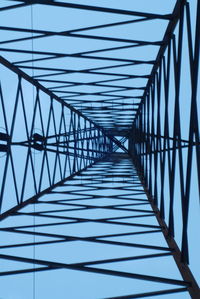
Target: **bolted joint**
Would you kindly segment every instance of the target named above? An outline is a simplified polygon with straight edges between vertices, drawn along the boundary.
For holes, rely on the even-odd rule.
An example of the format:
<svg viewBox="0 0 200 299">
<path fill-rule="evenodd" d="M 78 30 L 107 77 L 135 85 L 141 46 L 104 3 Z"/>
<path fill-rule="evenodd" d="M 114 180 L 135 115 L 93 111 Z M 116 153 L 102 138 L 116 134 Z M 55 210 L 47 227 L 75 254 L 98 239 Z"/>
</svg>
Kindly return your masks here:
<svg viewBox="0 0 200 299">
<path fill-rule="evenodd" d="M 44 136 L 37 133 L 35 133 L 32 135 L 31 146 L 31 147 L 39 151 L 40 151 L 44 150 L 46 142 L 46 138 Z"/>
<path fill-rule="evenodd" d="M 10 148 L 10 142 L 11 138 L 10 137 L 7 133 L 1 132 L 0 133 L 0 152 L 9 152 Z"/>
</svg>

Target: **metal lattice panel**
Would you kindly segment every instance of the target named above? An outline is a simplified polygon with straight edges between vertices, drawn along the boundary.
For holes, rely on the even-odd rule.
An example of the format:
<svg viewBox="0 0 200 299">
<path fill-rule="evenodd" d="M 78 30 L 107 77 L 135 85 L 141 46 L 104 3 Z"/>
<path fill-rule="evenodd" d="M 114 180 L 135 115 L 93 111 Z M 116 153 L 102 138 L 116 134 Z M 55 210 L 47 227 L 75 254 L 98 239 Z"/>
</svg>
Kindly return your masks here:
<svg viewBox="0 0 200 299">
<path fill-rule="evenodd" d="M 2 238 L 0 257 L 3 296 L 13 296 L 12 290 L 5 289 L 6 284 L 12 283 L 17 291 L 15 295 L 25 298 L 65 298 L 65 284 L 68 279 L 67 297 L 78 299 L 89 298 L 181 298 L 200 299 L 198 260 L 200 247 L 197 242 L 199 218 L 200 162 L 199 153 L 199 104 L 200 0 L 171 0 L 165 1 L 125 0 L 74 0 L 70 2 L 63 0 L 2 0 L 0 4 L 0 28 L 1 32 L 0 49 L 0 197 L 1 219 L 0 234 Z M 19 288 L 23 278 L 27 283 L 27 287 Z M 33 284 L 33 292 L 30 296 L 30 284 Z M 43 296 L 45 289 L 50 293 Z M 76 288 L 78 279 L 80 288 Z"/>
<path fill-rule="evenodd" d="M 168 247 L 163 236 L 164 227 L 156 221 L 156 212 L 151 206 L 136 171 L 133 166 L 130 158 L 123 154 L 115 154 L 108 159 L 97 163 L 73 178 L 69 179 L 38 199 L 35 205 L 31 204 L 20 210 L 1 224 L 0 234 L 7 233 L 15 239 L 15 234 L 18 239 L 17 243 L 10 241 L 1 245 L 1 259 L 18 262 L 10 270 L 5 267 L 4 272 L 0 272 L 1 277 L 15 274 L 15 284 L 20 278 L 21 274 L 25 274 L 24 279 L 31 280 L 33 275 L 28 272 L 35 271 L 35 280 L 42 280 L 36 284 L 36 295 L 40 296 L 42 289 L 52 288 L 48 284 L 49 279 L 58 279 L 61 271 L 61 290 L 57 291 L 59 298 L 64 298 L 64 283 L 71 277 L 67 292 L 70 298 L 130 298 L 151 297 L 165 295 L 171 295 L 181 293 L 181 298 L 188 298 L 186 292 L 191 282 L 181 278 L 172 256 L 177 254 L 175 247 Z M 82 279 L 85 283 L 76 290 L 77 279 Z M 56 295 L 46 290 L 46 296 L 52 298 Z M 94 280 L 96 288 L 89 286 Z M 34 242 L 30 242 L 32 236 L 34 236 Z M 31 246 L 34 246 L 34 257 Z M 35 268 L 30 268 L 34 262 Z M 189 272 L 186 266 L 185 273 Z M 74 271 L 79 272 L 75 276 Z"/>
<path fill-rule="evenodd" d="M 169 23 L 174 17 L 173 8 L 175 4 L 174 0 L 162 7 L 155 4 L 153 13 L 150 2 L 145 4 L 145 11 L 138 11 L 134 10 L 135 5 L 139 10 L 144 10 L 143 6 L 136 3 L 139 1 L 113 2 L 104 1 L 106 6 L 102 7 L 102 1 L 95 1 L 93 5 L 88 5 L 86 1 L 76 1 L 72 3 L 65 1 L 22 1 L 18 5 L 18 1 L 7 1 L 17 6 L 2 7 L 2 13 L 4 17 L 4 25 L 0 27 L 3 34 L 3 39 L 0 43 L 2 54 L 16 66 L 29 74 L 63 100 L 79 110 L 92 120 L 106 129 L 114 135 L 126 135 L 131 126 L 135 114 L 142 97 L 158 52 L 165 43 L 164 34 Z M 32 22 L 19 19 L 25 14 L 32 19 Z M 17 19 L 13 25 L 11 21 L 13 17 Z M 22 25 L 16 27 L 16 21 Z M 55 13 L 59 17 L 54 17 Z M 33 4 L 32 9 L 29 7 Z"/>
<path fill-rule="evenodd" d="M 2 77 L 0 93 L 0 145 L 1 161 L 0 180 L 1 184 L 0 199 L 0 213 L 3 214 L 12 208 L 19 205 L 24 205 L 26 201 L 33 200 L 45 190 L 49 190 L 57 183 L 63 180 L 67 177 L 79 171 L 109 153 L 113 151 L 113 142 L 104 133 L 104 131 L 85 118 L 78 114 L 70 107 L 44 90 L 39 86 L 30 84 L 24 75 L 13 74 L 12 67 L 7 61 L 2 59 L 1 71 Z M 7 88 L 7 76 L 12 86 L 11 90 Z M 9 98 L 9 102 L 5 100 Z"/>
</svg>

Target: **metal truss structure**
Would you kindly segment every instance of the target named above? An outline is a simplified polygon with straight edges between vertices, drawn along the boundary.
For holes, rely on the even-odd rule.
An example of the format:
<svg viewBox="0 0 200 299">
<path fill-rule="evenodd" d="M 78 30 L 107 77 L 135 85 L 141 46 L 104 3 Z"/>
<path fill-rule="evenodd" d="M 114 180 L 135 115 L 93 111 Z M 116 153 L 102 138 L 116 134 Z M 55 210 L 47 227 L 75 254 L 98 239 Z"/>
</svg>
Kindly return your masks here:
<svg viewBox="0 0 200 299">
<path fill-rule="evenodd" d="M 56 298 L 155 298 L 200 298 L 198 260 L 200 247 L 198 243 L 200 176 L 199 94 L 200 0 L 171 0 L 157 6 L 157 0 L 150 1 L 145 10 L 137 0 L 112 1 L 100 0 L 91 1 L 83 0 L 69 2 L 65 0 L 4 0 L 0 5 L 0 29 L 2 33 L 0 43 L 0 75 L 0 234 L 2 238 L 0 249 L 2 296 L 12 296 L 17 293 L 22 298 L 38 299 L 43 297 Z M 14 293 L 6 287 L 11 283 L 16 290 L 24 280 L 27 286 Z M 60 284 L 54 288 L 56 280 Z"/>
</svg>

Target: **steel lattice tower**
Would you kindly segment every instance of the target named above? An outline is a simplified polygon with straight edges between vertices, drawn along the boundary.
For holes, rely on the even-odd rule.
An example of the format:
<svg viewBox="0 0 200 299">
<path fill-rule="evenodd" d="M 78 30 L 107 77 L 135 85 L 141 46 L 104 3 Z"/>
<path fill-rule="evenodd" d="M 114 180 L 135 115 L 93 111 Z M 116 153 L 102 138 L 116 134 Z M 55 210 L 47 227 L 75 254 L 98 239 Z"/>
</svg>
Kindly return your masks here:
<svg viewBox="0 0 200 299">
<path fill-rule="evenodd" d="M 73 298 L 77 299 L 120 298 L 200 298 L 198 283 L 200 242 L 198 234 L 199 215 L 200 169 L 199 98 L 200 0 L 178 0 L 164 1 L 158 6 L 158 0 L 145 1 L 131 0 L 118 1 L 56 0 L 4 0 L 0 5 L 1 54 L 0 59 L 1 78 L 0 83 L 0 240 L 0 297 L 10 299 Z"/>
</svg>

